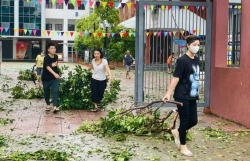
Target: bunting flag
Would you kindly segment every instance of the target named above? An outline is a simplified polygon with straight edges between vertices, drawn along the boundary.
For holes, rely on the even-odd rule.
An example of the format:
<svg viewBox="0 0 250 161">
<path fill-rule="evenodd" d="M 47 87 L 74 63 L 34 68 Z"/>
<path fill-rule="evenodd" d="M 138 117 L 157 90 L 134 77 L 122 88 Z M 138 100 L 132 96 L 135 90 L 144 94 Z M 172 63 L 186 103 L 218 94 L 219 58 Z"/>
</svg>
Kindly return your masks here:
<svg viewBox="0 0 250 161">
<path fill-rule="evenodd" d="M 85 1 L 83 2 L 85 9 L 87 6 L 87 1 Z"/>
<path fill-rule="evenodd" d="M 126 3 L 121 3 L 122 10 L 125 6 L 126 4 Z"/>
<path fill-rule="evenodd" d="M 124 8 L 126 5 L 128 9 L 132 7 L 133 6 L 136 10 L 136 3 L 132 3 L 131 1 L 123 2 L 106 1 L 96 0 L 19 0 L 21 1 L 25 1 L 29 3 L 32 2 L 37 1 L 41 4 L 45 1 L 46 4 L 52 3 L 52 5 L 56 5 L 57 3 L 61 6 L 64 1 L 65 5 L 68 5 L 69 2 L 73 4 L 75 7 L 76 3 L 79 7 L 82 3 L 85 7 L 92 7 L 90 8 L 97 7 L 105 7 L 109 6 L 109 8 L 120 8 L 118 7 Z M 163 10 L 168 9 L 166 10 L 177 9 L 190 10 L 194 11 L 195 9 L 200 10 L 198 9 L 205 10 L 206 7 L 204 6 L 181 6 L 163 5 L 157 5 L 145 4 L 144 7 L 145 9 L 149 9 L 154 10 L 152 9 L 157 8 Z M 243 8 L 242 7 L 241 5 L 232 5 L 231 7 L 239 9 Z"/>
<path fill-rule="evenodd" d="M 63 1 L 64 0 L 57 0 L 59 5 L 62 5 Z M 41 1 L 42 1 L 43 0 L 41 0 Z"/>
<path fill-rule="evenodd" d="M 99 7 L 100 5 L 100 1 L 96 1 L 96 7 Z"/>
<path fill-rule="evenodd" d="M 52 37 L 56 36 L 58 37 L 62 36 L 71 37 L 77 37 L 75 36 L 86 37 L 91 36 L 99 38 L 104 37 L 109 37 L 107 38 L 114 37 L 119 37 L 124 38 L 134 36 L 135 38 L 135 32 L 125 32 L 127 31 L 116 33 L 111 33 L 101 32 L 93 33 L 85 31 L 86 32 L 68 31 L 60 31 L 50 30 L 46 30 L 28 29 L 8 28 L 0 27 L 0 33 L 5 33 L 12 32 L 17 33 L 18 31 L 21 36 L 22 34 L 31 36 L 34 35 L 41 35 L 47 37 Z M 145 32 L 146 36 L 159 36 L 157 37 L 164 36 L 176 36 L 176 33 L 180 35 L 185 35 L 194 34 L 198 35 L 200 34 L 200 30 L 198 29 L 192 29 L 194 30 L 187 31 L 183 30 L 179 31 L 153 31 L 155 32 L 149 31 Z"/>
<path fill-rule="evenodd" d="M 32 34 L 32 30 L 28 30 L 30 36 Z"/>
<path fill-rule="evenodd" d="M 77 4 L 79 8 L 80 7 L 82 3 L 82 1 L 81 0 L 77 0 Z"/>
<path fill-rule="evenodd" d="M 112 8 L 114 6 L 114 2 L 110 1 L 109 3 L 109 7 Z"/>
<path fill-rule="evenodd" d="M 76 0 L 70 0 L 70 1 L 75 7 Z"/>
<path fill-rule="evenodd" d="M 69 0 L 64 0 L 65 4 L 67 5 L 69 2 Z M 46 0 L 46 1 L 47 1 L 48 0 Z"/>
<path fill-rule="evenodd" d="M 128 2 L 126 3 L 128 8 L 130 8 L 132 4 L 131 2 Z"/>
<path fill-rule="evenodd" d="M 27 33 L 27 29 L 25 29 L 23 31 L 25 35 Z"/>
<path fill-rule="evenodd" d="M 89 6 L 92 7 L 94 3 L 94 1 L 89 1 Z"/>
<path fill-rule="evenodd" d="M 115 2 L 115 8 L 118 8 L 120 3 L 119 2 Z"/>
<path fill-rule="evenodd" d="M 67 31 L 66 30 L 65 35 L 68 36 L 69 32 Z"/>
<path fill-rule="evenodd" d="M 55 5 L 56 1 L 57 0 L 51 0 L 52 4 Z"/>
<path fill-rule="evenodd" d="M 164 10 L 165 8 L 165 6 L 163 5 L 161 5 L 161 9 Z"/>
<path fill-rule="evenodd" d="M 101 2 L 102 6 L 105 8 L 107 4 L 107 2 Z"/>
</svg>

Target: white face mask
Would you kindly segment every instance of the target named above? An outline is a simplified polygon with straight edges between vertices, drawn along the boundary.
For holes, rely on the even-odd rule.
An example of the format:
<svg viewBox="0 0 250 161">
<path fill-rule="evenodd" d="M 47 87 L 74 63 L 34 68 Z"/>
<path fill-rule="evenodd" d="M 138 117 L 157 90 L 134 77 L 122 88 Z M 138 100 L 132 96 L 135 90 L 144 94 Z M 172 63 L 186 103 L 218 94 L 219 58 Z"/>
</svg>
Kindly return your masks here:
<svg viewBox="0 0 250 161">
<path fill-rule="evenodd" d="M 196 54 L 199 50 L 200 47 L 198 46 L 190 46 L 189 49 L 193 54 Z"/>
</svg>

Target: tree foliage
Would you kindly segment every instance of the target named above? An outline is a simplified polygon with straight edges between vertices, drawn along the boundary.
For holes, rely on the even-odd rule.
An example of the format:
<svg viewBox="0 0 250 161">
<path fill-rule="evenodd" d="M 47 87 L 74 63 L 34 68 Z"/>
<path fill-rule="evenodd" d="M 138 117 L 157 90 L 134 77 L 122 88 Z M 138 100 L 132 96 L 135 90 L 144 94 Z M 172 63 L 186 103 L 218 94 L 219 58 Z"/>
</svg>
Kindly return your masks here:
<svg viewBox="0 0 250 161">
<path fill-rule="evenodd" d="M 120 26 L 118 26 L 119 22 L 119 15 L 118 10 L 113 7 L 111 9 L 108 3 L 105 8 L 101 5 L 98 7 L 95 6 L 94 11 L 94 13 L 90 14 L 88 17 L 78 20 L 76 25 L 78 33 L 79 32 L 83 32 L 87 31 L 89 33 L 104 33 L 106 29 L 102 29 L 100 25 L 104 20 L 106 20 L 111 24 L 111 28 L 107 31 L 110 33 L 118 33 L 122 31 L 130 32 L 134 31 L 130 29 L 125 29 L 124 27 Z M 110 36 L 107 40 L 108 48 L 108 59 L 111 61 L 121 61 L 123 58 L 125 51 L 129 49 L 131 51 L 132 55 L 134 55 L 135 47 L 135 39 L 132 35 L 132 37 L 126 36 L 128 37 L 119 37 L 115 36 L 115 37 Z M 98 48 L 100 49 L 104 47 L 104 45 L 105 37 L 101 36 L 102 37 L 96 36 L 95 38 L 92 34 L 92 36 L 88 36 L 84 35 L 85 36 L 80 36 L 76 37 L 75 42 L 75 47 L 77 50 L 79 54 L 83 54 L 85 50 L 93 50 L 94 48 Z M 108 2 L 111 0 L 102 0 Z"/>
</svg>

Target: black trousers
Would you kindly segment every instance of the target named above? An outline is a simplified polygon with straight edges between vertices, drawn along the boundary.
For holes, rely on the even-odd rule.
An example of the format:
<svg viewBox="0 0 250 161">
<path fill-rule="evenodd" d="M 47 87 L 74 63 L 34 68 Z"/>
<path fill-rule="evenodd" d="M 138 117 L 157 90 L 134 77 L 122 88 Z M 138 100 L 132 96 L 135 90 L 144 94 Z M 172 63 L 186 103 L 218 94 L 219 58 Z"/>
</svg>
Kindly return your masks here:
<svg viewBox="0 0 250 161">
<path fill-rule="evenodd" d="M 54 80 L 46 81 L 41 82 L 43 83 L 43 87 L 45 100 L 47 105 L 50 105 L 50 92 L 52 88 L 52 98 L 53 106 L 58 106 L 59 90 L 59 81 L 61 80 L 57 79 L 52 79 Z"/>
<path fill-rule="evenodd" d="M 91 86 L 90 84 L 91 90 L 91 97 L 93 102 L 98 104 L 101 103 L 102 97 L 103 99 L 104 92 L 106 88 L 107 84 L 107 80 L 103 80 L 103 81 L 96 80 L 92 78 L 91 81 Z"/>
<path fill-rule="evenodd" d="M 179 130 L 178 128 L 180 140 L 181 145 L 185 145 L 186 143 L 186 138 L 187 130 L 188 130 L 197 124 L 198 120 L 197 113 L 197 105 L 196 100 L 189 100 L 177 98 L 175 98 L 175 101 L 182 102 L 183 104 L 183 106 L 177 106 L 180 120 Z"/>
</svg>

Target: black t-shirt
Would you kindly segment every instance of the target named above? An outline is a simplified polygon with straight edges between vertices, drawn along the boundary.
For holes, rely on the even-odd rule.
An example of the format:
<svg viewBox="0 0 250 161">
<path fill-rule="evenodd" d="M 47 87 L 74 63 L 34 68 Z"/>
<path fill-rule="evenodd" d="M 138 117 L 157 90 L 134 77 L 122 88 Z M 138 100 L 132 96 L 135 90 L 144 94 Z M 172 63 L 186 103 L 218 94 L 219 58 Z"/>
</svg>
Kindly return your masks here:
<svg viewBox="0 0 250 161">
<path fill-rule="evenodd" d="M 59 74 L 59 72 L 57 67 L 58 63 L 58 57 L 55 53 L 54 58 L 52 58 L 48 55 L 47 54 L 44 58 L 43 70 L 42 77 L 42 81 L 49 81 L 55 79 L 56 79 L 53 74 L 48 71 L 46 67 L 49 66 L 55 73 Z"/>
<path fill-rule="evenodd" d="M 174 77 L 178 77 L 179 79 L 179 81 L 175 89 L 174 96 L 174 98 L 178 98 L 192 100 L 196 100 L 200 98 L 198 97 L 199 91 L 199 71 L 200 73 L 199 65 L 199 61 L 198 57 L 195 56 L 194 59 L 192 59 L 186 54 L 185 53 L 182 57 L 178 58 L 177 63 L 175 70 L 173 74 Z"/>
</svg>

